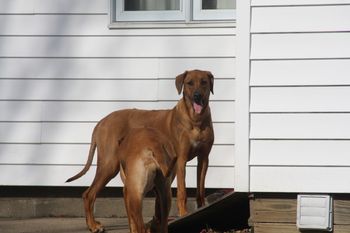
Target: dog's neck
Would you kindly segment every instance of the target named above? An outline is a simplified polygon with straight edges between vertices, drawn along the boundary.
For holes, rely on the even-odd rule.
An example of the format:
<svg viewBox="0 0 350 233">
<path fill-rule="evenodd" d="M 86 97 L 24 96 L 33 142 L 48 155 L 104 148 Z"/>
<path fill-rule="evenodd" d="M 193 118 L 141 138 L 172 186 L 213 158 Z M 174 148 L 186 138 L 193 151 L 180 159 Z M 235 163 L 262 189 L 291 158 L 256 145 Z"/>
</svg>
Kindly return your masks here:
<svg viewBox="0 0 350 233">
<path fill-rule="evenodd" d="M 174 109 L 176 112 L 175 117 L 176 115 L 177 120 L 186 128 L 192 130 L 190 129 L 197 128 L 202 129 L 207 123 L 209 119 L 210 122 L 211 117 L 210 110 L 209 106 L 205 106 L 200 114 L 196 114 L 192 109 L 192 105 L 187 105 L 186 102 L 185 98 L 182 98 L 175 107 Z M 185 112 L 188 114 L 178 114 L 181 112 Z"/>
</svg>

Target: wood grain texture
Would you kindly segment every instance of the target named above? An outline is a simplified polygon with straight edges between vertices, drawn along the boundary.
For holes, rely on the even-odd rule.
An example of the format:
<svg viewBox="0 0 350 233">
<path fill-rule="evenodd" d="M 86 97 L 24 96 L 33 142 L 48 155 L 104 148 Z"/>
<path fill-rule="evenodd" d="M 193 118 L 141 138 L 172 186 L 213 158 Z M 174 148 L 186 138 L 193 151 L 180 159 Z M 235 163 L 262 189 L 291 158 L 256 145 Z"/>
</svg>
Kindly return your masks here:
<svg viewBox="0 0 350 233">
<path fill-rule="evenodd" d="M 347 229 L 350 229 L 350 196 L 345 194 L 343 195 L 337 195 L 333 198 L 335 199 L 334 204 L 334 223 L 337 225 L 347 225 Z"/>
<path fill-rule="evenodd" d="M 300 232 L 297 228 L 295 224 L 285 223 L 259 223 L 255 225 L 254 226 L 254 233 L 298 233 Z"/>
<path fill-rule="evenodd" d="M 263 233 L 289 233 L 306 232 L 304 231 L 299 231 L 296 226 L 296 220 L 297 198 L 296 194 L 256 193 L 251 197 L 250 202 L 251 214 L 250 223 L 254 228 L 254 232 Z M 334 218 L 333 233 L 348 233 L 350 229 L 350 195 L 346 194 L 335 194 L 333 197 L 333 205 Z M 325 231 L 312 231 L 314 233 L 323 232 Z"/>
<path fill-rule="evenodd" d="M 251 218 L 254 223 L 296 223 L 296 203 L 297 205 L 296 199 L 263 198 L 261 199 L 258 198 L 251 201 L 250 204 L 252 209 Z"/>
</svg>

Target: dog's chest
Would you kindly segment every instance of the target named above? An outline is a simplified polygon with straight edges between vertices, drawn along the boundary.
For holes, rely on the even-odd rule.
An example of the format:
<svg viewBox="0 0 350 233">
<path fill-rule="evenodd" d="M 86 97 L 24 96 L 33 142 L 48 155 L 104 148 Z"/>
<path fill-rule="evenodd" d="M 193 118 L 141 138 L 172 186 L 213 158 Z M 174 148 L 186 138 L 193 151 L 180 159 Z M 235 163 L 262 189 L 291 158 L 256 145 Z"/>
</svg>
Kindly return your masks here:
<svg viewBox="0 0 350 233">
<path fill-rule="evenodd" d="M 205 143 L 205 139 L 207 138 L 207 129 L 201 130 L 200 128 L 196 127 L 190 131 L 190 132 L 189 136 L 192 149 L 196 149 L 200 147 L 201 144 Z"/>
</svg>

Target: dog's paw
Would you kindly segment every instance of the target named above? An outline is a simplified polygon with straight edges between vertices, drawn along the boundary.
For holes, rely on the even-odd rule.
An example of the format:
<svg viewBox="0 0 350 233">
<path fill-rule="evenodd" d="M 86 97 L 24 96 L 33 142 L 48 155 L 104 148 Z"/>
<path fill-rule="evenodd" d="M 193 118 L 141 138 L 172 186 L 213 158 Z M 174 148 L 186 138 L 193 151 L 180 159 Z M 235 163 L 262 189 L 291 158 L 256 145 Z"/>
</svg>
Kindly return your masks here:
<svg viewBox="0 0 350 233">
<path fill-rule="evenodd" d="M 104 228 L 102 227 L 100 227 L 95 229 L 91 232 L 94 233 L 102 233 L 106 232 Z"/>
<path fill-rule="evenodd" d="M 160 227 L 160 222 L 154 215 L 152 219 L 153 220 L 150 220 L 146 225 L 145 223 L 146 233 L 159 233 L 161 232 Z"/>
<path fill-rule="evenodd" d="M 104 228 L 100 222 L 96 221 L 96 226 L 89 230 L 93 233 L 101 233 L 106 232 Z"/>
</svg>

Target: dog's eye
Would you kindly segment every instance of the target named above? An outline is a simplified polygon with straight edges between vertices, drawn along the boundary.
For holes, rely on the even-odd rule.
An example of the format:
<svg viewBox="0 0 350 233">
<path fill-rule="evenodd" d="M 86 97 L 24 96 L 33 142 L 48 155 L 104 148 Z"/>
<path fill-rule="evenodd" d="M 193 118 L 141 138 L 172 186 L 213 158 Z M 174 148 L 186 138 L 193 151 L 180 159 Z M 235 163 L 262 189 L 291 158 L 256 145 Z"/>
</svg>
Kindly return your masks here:
<svg viewBox="0 0 350 233">
<path fill-rule="evenodd" d="M 192 81 L 190 81 L 186 83 L 190 86 L 193 86 L 194 84 L 194 82 Z"/>
<path fill-rule="evenodd" d="M 202 80 L 201 83 L 202 87 L 203 86 L 207 85 L 207 81 L 206 80 Z"/>
</svg>

